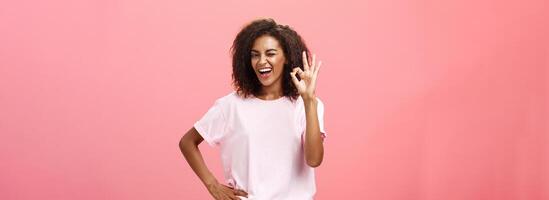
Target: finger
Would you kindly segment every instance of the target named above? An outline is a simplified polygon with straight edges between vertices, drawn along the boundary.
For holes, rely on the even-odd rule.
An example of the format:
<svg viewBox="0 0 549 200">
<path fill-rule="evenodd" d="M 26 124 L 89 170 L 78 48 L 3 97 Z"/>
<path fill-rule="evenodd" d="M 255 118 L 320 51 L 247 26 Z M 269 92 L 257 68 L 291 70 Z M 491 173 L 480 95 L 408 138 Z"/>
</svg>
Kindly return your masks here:
<svg viewBox="0 0 549 200">
<path fill-rule="evenodd" d="M 314 73 L 315 77 L 318 73 L 322 64 L 322 61 L 319 61 L 319 62 L 315 69 Z"/>
<path fill-rule="evenodd" d="M 223 191 L 225 195 L 234 194 L 235 189 L 233 187 L 225 185 L 222 186 L 224 186 Z"/>
<path fill-rule="evenodd" d="M 296 76 L 296 72 L 294 71 L 295 72 L 291 72 L 290 74 L 292 81 L 294 84 L 295 85 L 297 86 L 299 83 L 299 81 Z"/>
<path fill-rule="evenodd" d="M 293 73 L 297 74 L 300 69 L 299 67 L 294 67 L 291 72 L 292 73 Z"/>
<path fill-rule="evenodd" d="M 297 68 L 296 70 L 297 74 L 301 76 L 304 72 L 301 68 Z"/>
<path fill-rule="evenodd" d="M 233 194 L 230 194 L 229 197 L 230 200 L 240 200 L 240 198 Z"/>
<path fill-rule="evenodd" d="M 310 68 L 311 71 L 314 72 L 316 67 L 315 64 L 316 66 L 316 56 L 317 55 L 313 54 L 311 63 Z"/>
<path fill-rule="evenodd" d="M 232 188 L 225 186 L 227 187 L 223 193 L 224 195 L 224 199 L 234 200 L 238 200 L 238 199 L 234 194 L 234 190 Z"/>
<path fill-rule="evenodd" d="M 231 190 L 235 189 L 234 188 L 230 186 L 225 185 L 221 185 L 224 186 L 226 188 L 230 189 Z"/>
<path fill-rule="evenodd" d="M 248 197 L 246 196 L 249 194 L 246 194 L 248 193 L 242 190 L 238 189 L 236 189 L 234 194 L 238 196 Z"/>
<path fill-rule="evenodd" d="M 305 77 L 305 79 L 309 78 L 309 75 L 312 74 L 311 71 L 304 71 L 299 68 L 297 70 L 297 76 L 298 74 L 300 79 L 298 80 L 303 80 Z"/>
<path fill-rule="evenodd" d="M 303 51 L 302 56 L 304 70 L 307 71 L 309 70 L 309 64 L 306 51 Z"/>
</svg>

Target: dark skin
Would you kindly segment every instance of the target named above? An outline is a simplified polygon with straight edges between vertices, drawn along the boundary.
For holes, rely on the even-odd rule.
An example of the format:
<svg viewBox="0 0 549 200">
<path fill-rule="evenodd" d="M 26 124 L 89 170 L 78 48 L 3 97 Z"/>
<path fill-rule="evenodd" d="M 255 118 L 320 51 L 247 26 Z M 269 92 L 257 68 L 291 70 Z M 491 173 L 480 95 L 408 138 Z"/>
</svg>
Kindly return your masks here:
<svg viewBox="0 0 549 200">
<path fill-rule="evenodd" d="M 307 164 L 312 167 L 318 167 L 321 163 L 323 159 L 323 145 L 319 125 L 317 113 L 317 103 L 315 95 L 316 81 L 321 63 L 316 64 L 315 55 L 310 63 L 307 59 L 305 52 L 303 52 L 304 71 L 296 67 L 290 74 L 293 82 L 304 102 L 306 117 L 306 128 L 304 142 L 305 159 Z M 256 97 L 265 100 L 270 100 L 277 99 L 282 97 L 282 78 L 281 80 L 283 66 L 286 60 L 283 52 L 277 40 L 270 36 L 261 36 L 255 40 L 251 53 L 252 57 L 251 61 L 252 65 L 258 76 L 262 85 L 262 94 Z M 193 126 L 183 137 L 178 144 L 185 158 L 192 169 L 206 187 L 211 195 L 217 200 L 235 200 L 240 199 L 238 196 L 248 197 L 245 191 L 233 188 L 219 183 L 207 167 L 198 146 L 203 142 L 203 138 Z M 273 75 L 268 78 L 260 79 L 258 70 L 267 67 L 273 67 Z M 300 76 L 301 80 L 296 79 L 296 74 Z"/>
<path fill-rule="evenodd" d="M 228 186 L 221 184 L 217 180 L 207 167 L 200 151 L 198 145 L 203 142 L 203 139 L 195 128 L 193 127 L 183 136 L 179 143 L 179 146 L 185 158 L 195 173 L 200 179 L 214 199 L 219 200 L 239 200 L 238 196 L 248 197 L 245 191 L 232 188 Z"/>
</svg>

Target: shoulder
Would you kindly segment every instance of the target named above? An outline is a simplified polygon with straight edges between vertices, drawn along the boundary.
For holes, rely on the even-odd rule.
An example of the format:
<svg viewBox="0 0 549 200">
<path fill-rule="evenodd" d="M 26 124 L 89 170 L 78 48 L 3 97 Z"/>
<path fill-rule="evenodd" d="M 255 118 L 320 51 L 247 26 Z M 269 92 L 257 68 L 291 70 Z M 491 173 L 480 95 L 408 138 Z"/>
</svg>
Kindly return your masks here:
<svg viewBox="0 0 549 200">
<path fill-rule="evenodd" d="M 222 105 L 227 106 L 225 105 L 230 105 L 236 102 L 244 100 L 243 99 L 243 97 L 239 96 L 236 91 L 232 91 L 227 94 L 221 97 L 216 100 L 216 104 Z"/>
<path fill-rule="evenodd" d="M 217 99 L 217 101 L 230 101 L 235 98 L 236 94 L 237 93 L 233 91 L 231 92 L 230 92 L 227 94 Z"/>
</svg>

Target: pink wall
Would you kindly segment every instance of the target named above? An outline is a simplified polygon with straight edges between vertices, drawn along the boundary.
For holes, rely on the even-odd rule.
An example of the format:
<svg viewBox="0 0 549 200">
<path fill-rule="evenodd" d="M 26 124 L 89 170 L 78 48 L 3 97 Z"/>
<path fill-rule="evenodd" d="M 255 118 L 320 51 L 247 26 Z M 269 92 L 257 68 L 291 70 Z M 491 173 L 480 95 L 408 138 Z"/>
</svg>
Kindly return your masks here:
<svg viewBox="0 0 549 200">
<path fill-rule="evenodd" d="M 185 162 L 177 146 L 179 138 L 212 105 L 214 100 L 230 91 L 230 68 L 229 47 L 236 33 L 244 23 L 261 16 L 270 16 L 297 29 L 324 63 L 320 76 L 318 93 L 326 105 L 326 128 L 330 135 L 326 143 L 325 161 L 317 171 L 318 199 L 434 200 L 493 199 L 549 200 L 549 79 L 549 12 L 545 0 L 515 1 L 387 1 L 377 0 L 340 2 L 295 1 L 223 1 L 215 2 L 151 1 L 70 1 L 66 0 L 40 1 L 0 1 L 0 199 L 133 199 L 209 199 L 207 192 Z M 201 145 L 210 167 L 221 179 L 220 164 L 216 149 Z"/>
</svg>

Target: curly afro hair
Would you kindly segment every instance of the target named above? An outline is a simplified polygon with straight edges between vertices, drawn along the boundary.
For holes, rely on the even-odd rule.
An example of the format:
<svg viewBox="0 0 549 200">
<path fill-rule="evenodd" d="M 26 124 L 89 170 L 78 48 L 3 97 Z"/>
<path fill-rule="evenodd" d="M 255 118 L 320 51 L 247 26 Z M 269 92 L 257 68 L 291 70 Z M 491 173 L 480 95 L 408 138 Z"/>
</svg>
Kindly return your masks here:
<svg viewBox="0 0 549 200">
<path fill-rule="evenodd" d="M 262 86 L 255 73 L 251 64 L 251 50 L 254 42 L 259 36 L 268 35 L 274 37 L 280 44 L 286 59 L 283 69 L 282 76 L 282 84 L 283 96 L 288 97 L 293 101 L 297 99 L 299 95 L 291 79 L 290 73 L 294 67 L 299 67 L 303 70 L 302 52 L 306 51 L 308 58 L 310 53 L 304 41 L 298 33 L 288 26 L 277 24 L 274 20 L 270 19 L 262 19 L 254 20 L 243 28 L 237 35 L 231 48 L 233 73 L 232 73 L 233 85 L 240 96 L 247 97 L 251 95 L 256 96 L 260 95 Z"/>
</svg>

